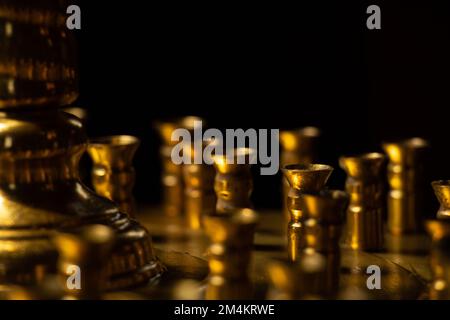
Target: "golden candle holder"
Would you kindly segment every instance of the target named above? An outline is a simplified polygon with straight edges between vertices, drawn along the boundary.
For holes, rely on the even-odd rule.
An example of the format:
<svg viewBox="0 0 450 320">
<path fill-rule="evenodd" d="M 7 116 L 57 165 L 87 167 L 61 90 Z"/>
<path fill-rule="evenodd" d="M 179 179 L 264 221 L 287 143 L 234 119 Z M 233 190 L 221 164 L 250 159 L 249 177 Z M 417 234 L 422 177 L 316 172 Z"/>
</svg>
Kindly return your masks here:
<svg viewBox="0 0 450 320">
<path fill-rule="evenodd" d="M 291 164 L 300 164 L 305 165 L 315 163 L 318 159 L 318 144 L 321 134 L 320 130 L 315 127 L 305 127 L 294 130 L 284 130 L 280 131 L 280 143 L 281 147 L 280 162 L 280 167 L 282 168 Z M 286 202 L 284 201 L 287 197 L 290 188 L 288 182 L 283 178 L 282 188 L 283 210 L 284 216 L 286 220 L 286 224 L 290 219 L 289 211 L 286 206 Z"/>
<path fill-rule="evenodd" d="M 239 209 L 227 215 L 218 215 L 206 216 L 204 220 L 205 224 L 205 229 L 211 241 L 208 258 L 210 271 L 206 293 L 206 299 L 210 300 L 223 299 L 247 299 L 252 297 L 252 288 L 248 273 L 253 245 L 253 241 L 255 230 L 258 220 L 258 215 L 252 209 Z"/>
<path fill-rule="evenodd" d="M 226 155 L 213 155 L 214 166 L 216 170 L 214 189 L 217 195 L 216 214 L 226 214 L 242 208 L 249 208 L 253 207 L 250 198 L 253 188 L 253 180 L 251 170 L 251 166 L 256 156 L 256 150 L 247 148 L 238 148 L 233 150 L 233 156 L 231 162 Z"/>
<path fill-rule="evenodd" d="M 319 164 L 302 165 L 298 164 L 284 166 L 282 170 L 283 173 L 290 186 L 290 190 L 285 201 L 290 214 L 290 220 L 287 227 L 288 239 L 288 256 L 289 260 L 294 261 L 298 260 L 298 256 L 304 246 L 304 235 L 302 234 L 303 226 L 303 211 L 300 205 L 300 198 L 302 193 L 319 191 L 324 187 L 333 170 L 331 166 Z"/>
<path fill-rule="evenodd" d="M 429 148 L 428 142 L 420 138 L 413 138 L 407 140 L 396 142 L 383 143 L 383 148 L 389 157 L 388 172 L 388 181 L 390 186 L 390 190 L 388 196 L 388 211 L 387 215 L 388 219 L 388 230 L 395 235 L 420 231 L 422 226 L 423 194 L 422 188 L 423 182 L 423 168 L 425 152 Z"/>
<path fill-rule="evenodd" d="M 126 213 L 131 217 L 135 217 L 135 200 L 132 192 L 135 182 L 135 172 L 132 163 L 135 154 L 140 144 L 139 138 L 131 136 L 122 135 L 114 136 L 102 137 L 90 140 L 87 150 L 93 162 L 93 167 L 91 175 L 94 188 L 98 194 L 115 202 L 119 207 L 122 212 Z"/>
<path fill-rule="evenodd" d="M 383 227 L 384 208 L 385 204 L 384 191 L 383 167 L 385 160 L 385 155 L 378 153 L 369 153 L 356 156 L 340 157 L 340 166 L 347 172 L 346 190 L 350 196 L 350 202 L 347 211 L 347 226 L 346 245 L 353 249 L 371 251 L 383 249 L 384 238 Z"/>
</svg>

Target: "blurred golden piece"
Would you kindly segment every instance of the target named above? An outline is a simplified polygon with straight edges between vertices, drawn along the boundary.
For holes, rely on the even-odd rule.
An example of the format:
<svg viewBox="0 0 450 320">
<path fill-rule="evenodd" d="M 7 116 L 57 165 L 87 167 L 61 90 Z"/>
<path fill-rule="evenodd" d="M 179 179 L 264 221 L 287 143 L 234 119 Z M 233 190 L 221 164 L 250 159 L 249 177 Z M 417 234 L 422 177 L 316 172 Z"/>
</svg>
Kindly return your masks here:
<svg viewBox="0 0 450 320">
<path fill-rule="evenodd" d="M 303 232 L 303 212 L 300 203 L 300 198 L 302 193 L 319 191 L 324 187 L 333 170 L 331 166 L 319 164 L 302 165 L 298 164 L 286 165 L 282 170 L 283 173 L 290 186 L 290 190 L 285 201 L 290 214 L 290 220 L 287 227 L 288 239 L 288 257 L 290 261 L 296 261 L 298 256 L 305 244 Z"/>
<path fill-rule="evenodd" d="M 54 237 L 54 241 L 59 253 L 58 269 L 60 276 L 60 283 L 66 294 L 64 298 L 69 300 L 76 299 L 100 299 L 102 293 L 106 290 L 108 273 L 106 269 L 108 262 L 108 257 L 112 251 L 115 239 L 115 233 L 111 228 L 101 225 L 91 225 L 68 233 L 58 232 Z"/>
<path fill-rule="evenodd" d="M 206 293 L 206 299 L 212 300 L 223 299 L 248 299 L 252 297 L 252 287 L 248 274 L 248 270 L 251 258 L 255 230 L 258 220 L 258 215 L 252 209 L 240 209 L 229 213 L 229 215 L 221 215 L 205 216 L 204 220 L 205 224 L 205 230 L 209 237 L 211 242 L 208 255 L 209 267 L 210 271 Z"/>
<path fill-rule="evenodd" d="M 369 153 L 356 156 L 340 157 L 340 166 L 347 172 L 346 190 L 350 196 L 350 202 L 347 211 L 347 227 L 346 244 L 353 249 L 364 250 L 381 250 L 383 247 L 383 229 L 384 205 L 385 207 L 383 166 L 385 161 L 385 155 L 378 153 Z"/>
<path fill-rule="evenodd" d="M 432 182 L 432 186 L 434 190 L 436 196 L 440 204 L 440 207 L 436 217 L 439 219 L 449 219 L 450 217 L 450 181 L 448 180 L 439 180 L 441 181 L 436 181 Z"/>
<path fill-rule="evenodd" d="M 122 212 L 126 213 L 131 217 L 135 217 L 135 202 L 132 191 L 135 183 L 135 171 L 132 164 L 134 156 L 140 144 L 139 139 L 132 136 L 120 135 L 114 136 L 102 137 L 90 140 L 88 146 L 87 150 L 93 161 L 92 178 L 92 183 L 95 189 L 98 194 L 115 202 L 119 207 Z"/>
<path fill-rule="evenodd" d="M 388 230 L 393 234 L 400 234 L 416 232 L 422 228 L 423 202 L 423 187 L 424 183 L 423 179 L 424 163 L 426 152 L 429 146 L 428 142 L 420 138 L 412 138 L 404 141 L 383 143 L 383 148 L 389 157 L 388 172 L 388 180 L 390 187 L 388 199 L 388 211 L 387 215 L 388 219 Z"/>
<path fill-rule="evenodd" d="M 321 294 L 326 297 L 333 297 L 337 294 L 339 286 L 340 264 L 340 251 L 339 242 L 341 235 L 343 222 L 349 199 L 348 195 L 344 191 L 328 190 L 324 190 L 317 193 L 303 193 L 300 197 L 300 205 L 303 210 L 304 216 L 305 252 L 313 251 L 324 255 L 326 262 L 326 275 L 321 290 Z"/>
<path fill-rule="evenodd" d="M 191 132 L 193 132 L 195 123 L 200 121 L 204 123 L 204 119 L 193 116 L 187 116 L 182 118 L 171 121 L 159 121 L 154 123 L 154 127 L 157 131 L 161 139 L 162 143 L 160 149 L 160 153 L 162 168 L 162 173 L 161 180 L 163 191 L 163 204 L 165 215 L 172 217 L 181 216 L 184 211 L 184 191 L 183 170 L 183 166 L 181 165 L 174 164 L 171 157 L 172 148 L 179 142 L 175 140 L 172 142 L 172 133 L 177 129 L 186 129 Z"/>
</svg>

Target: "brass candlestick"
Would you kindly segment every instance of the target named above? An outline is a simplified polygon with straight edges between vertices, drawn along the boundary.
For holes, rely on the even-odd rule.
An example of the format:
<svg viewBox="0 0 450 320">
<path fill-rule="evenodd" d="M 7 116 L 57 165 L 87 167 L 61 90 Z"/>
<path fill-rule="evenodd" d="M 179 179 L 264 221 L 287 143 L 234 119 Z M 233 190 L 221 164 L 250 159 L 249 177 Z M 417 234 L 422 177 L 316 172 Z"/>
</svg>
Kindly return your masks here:
<svg viewBox="0 0 450 320">
<path fill-rule="evenodd" d="M 196 122 L 203 121 L 203 119 L 192 116 L 189 116 L 171 121 L 164 121 L 156 122 L 154 125 L 160 136 L 162 141 L 162 145 L 160 149 L 160 153 L 162 168 L 162 173 L 161 180 L 163 191 L 163 205 L 165 214 L 170 217 L 181 216 L 184 211 L 184 193 L 183 170 L 183 166 L 173 163 L 171 156 L 172 149 L 179 141 L 172 141 L 172 133 L 177 129 L 186 129 L 192 133 Z"/>
<path fill-rule="evenodd" d="M 133 158 L 139 146 L 140 142 L 138 138 L 131 136 L 120 135 L 122 136 L 113 136 L 91 139 L 88 145 L 88 152 L 93 161 L 92 178 L 92 183 L 96 192 L 100 195 L 105 197 L 115 202 L 119 207 L 121 211 L 133 217 L 135 216 L 135 201 L 132 192 L 135 181 L 135 171 L 132 165 Z"/>
<path fill-rule="evenodd" d="M 333 170 L 332 166 L 317 164 L 312 164 L 310 165 L 288 165 L 282 169 L 284 175 L 290 185 L 290 190 L 287 197 L 286 202 L 290 215 L 290 220 L 287 227 L 288 237 L 288 258 L 292 261 L 296 261 L 300 252 L 304 245 L 304 236 L 302 235 L 303 221 L 303 212 L 300 206 L 300 198 L 302 193 L 307 192 L 312 192 L 321 190 L 325 185 Z"/>
<path fill-rule="evenodd" d="M 141 284 L 162 272 L 162 268 L 154 254 L 150 237 L 145 229 L 120 211 L 112 202 L 97 195 L 79 182 L 78 162 L 86 147 L 86 138 L 80 119 L 56 109 L 67 105 L 74 101 L 78 94 L 77 85 L 78 76 L 74 54 L 76 50 L 73 33 L 68 31 L 65 25 L 67 6 L 71 3 L 64 1 L 43 1 L 31 3 L 25 0 L 5 1 L 0 0 L 0 23 L 1 27 L 0 42 L 8 45 L 3 48 L 0 57 L 0 108 L 0 142 L 0 247 L 0 260 L 2 264 L 0 283 L 4 282 L 31 285 L 41 282 L 47 272 L 56 272 L 57 251 L 50 238 L 56 230 L 75 229 L 92 224 L 101 224 L 109 226 L 117 233 L 117 241 L 109 260 L 108 287 L 112 289 Z"/>
<path fill-rule="evenodd" d="M 381 250 L 383 247 L 383 239 L 384 235 L 383 230 L 384 194 L 383 165 L 385 160 L 385 156 L 379 153 L 370 153 L 357 156 L 340 157 L 340 166 L 347 172 L 346 189 L 350 196 L 350 202 L 347 211 L 347 229 L 346 244 L 353 249 L 366 250 Z"/>
<path fill-rule="evenodd" d="M 322 294 L 327 297 L 332 297 L 337 293 L 339 286 L 340 264 L 340 253 L 339 242 L 349 198 L 345 192 L 339 191 L 324 190 L 318 193 L 303 193 L 300 197 L 300 205 L 303 209 L 304 217 L 305 251 L 310 250 L 322 254 L 326 260 L 326 275 L 323 283 Z"/>
<path fill-rule="evenodd" d="M 106 290 L 106 286 L 108 273 L 106 269 L 109 256 L 113 248 L 115 236 L 114 232 L 111 228 L 100 225 L 92 225 L 81 229 L 76 232 L 65 233 L 61 232 L 55 235 L 54 240 L 59 252 L 58 270 L 60 275 L 60 283 L 66 294 L 64 299 L 100 299 L 102 293 Z"/>
<path fill-rule="evenodd" d="M 318 159 L 318 143 L 321 133 L 319 129 L 315 127 L 306 127 L 301 129 L 291 130 L 282 130 L 280 133 L 280 143 L 281 147 L 280 162 L 280 167 L 282 168 L 291 164 L 300 164 L 305 165 L 315 163 Z M 286 206 L 286 202 L 284 201 L 287 197 L 290 188 L 287 180 L 283 178 L 282 188 L 283 194 L 283 213 L 287 223 L 290 219 L 289 211 Z"/>
<path fill-rule="evenodd" d="M 388 229 L 391 233 L 396 234 L 415 232 L 419 231 L 422 223 L 421 221 L 423 213 L 423 191 L 420 189 L 423 184 L 423 169 L 425 152 L 428 148 L 428 143 L 424 140 L 420 138 L 414 138 L 407 140 L 398 142 L 384 143 L 383 148 L 389 157 L 388 172 L 388 178 L 390 189 L 388 199 Z"/>
<path fill-rule="evenodd" d="M 205 224 L 205 229 L 211 241 L 209 249 L 209 266 L 210 272 L 206 294 L 206 299 L 214 300 L 219 299 L 249 299 L 252 295 L 252 289 L 248 274 L 248 270 L 251 258 L 255 228 L 258 220 L 257 213 L 250 209 L 241 209 L 229 213 L 229 215 L 220 215 L 206 216 L 204 220 Z"/>
<path fill-rule="evenodd" d="M 234 156 L 232 161 L 227 160 L 227 155 L 214 155 L 213 157 L 214 165 L 216 172 L 214 187 L 217 197 L 216 212 L 219 214 L 226 214 L 240 208 L 251 208 L 252 204 L 250 198 L 253 188 L 253 182 L 251 170 L 251 164 L 254 163 L 254 157 L 256 157 L 256 151 L 248 148 L 239 148 L 232 151 Z"/>
</svg>

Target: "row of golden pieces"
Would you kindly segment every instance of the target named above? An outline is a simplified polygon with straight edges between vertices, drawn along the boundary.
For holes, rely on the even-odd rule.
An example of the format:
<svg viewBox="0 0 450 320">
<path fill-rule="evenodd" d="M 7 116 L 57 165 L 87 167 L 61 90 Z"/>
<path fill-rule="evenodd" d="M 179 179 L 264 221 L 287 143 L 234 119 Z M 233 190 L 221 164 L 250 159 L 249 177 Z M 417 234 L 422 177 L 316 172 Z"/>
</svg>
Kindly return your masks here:
<svg viewBox="0 0 450 320">
<path fill-rule="evenodd" d="M 384 187 L 386 155 L 377 152 L 341 157 L 338 163 L 347 174 L 346 193 L 327 190 L 326 183 L 333 170 L 331 166 L 316 163 L 320 130 L 312 126 L 296 130 L 282 131 L 280 135 L 282 172 L 285 178 L 283 182 L 284 209 L 287 226 L 288 267 L 280 262 L 272 266 L 271 278 L 274 285 L 286 293 L 283 297 L 295 298 L 317 296 L 332 297 L 337 291 L 337 277 L 335 273 L 339 271 L 339 243 L 343 226 L 346 221 L 343 246 L 354 250 L 381 251 L 384 247 L 384 223 L 386 195 Z M 184 212 L 190 228 L 199 229 L 204 222 L 208 232 L 208 221 L 212 212 L 219 215 L 233 212 L 237 209 L 253 207 L 250 200 L 253 183 L 249 164 L 228 164 L 223 157 L 213 157 L 215 167 L 203 164 L 174 165 L 169 155 L 175 143 L 171 138 L 173 130 L 180 128 L 194 131 L 194 122 L 203 120 L 195 117 L 186 117 L 172 122 L 159 122 L 156 126 L 162 139 L 161 156 L 163 165 L 162 182 L 164 193 L 164 208 L 167 216 L 177 216 Z M 387 178 L 389 185 L 387 196 L 387 230 L 395 236 L 420 232 L 422 228 L 424 171 L 428 142 L 419 137 L 395 142 L 383 143 L 383 148 L 389 159 L 387 166 Z M 441 206 L 436 220 L 426 222 L 426 228 L 433 240 L 431 263 L 433 278 L 430 293 L 432 299 L 450 298 L 448 289 L 450 264 L 442 257 L 447 255 L 441 244 L 450 236 L 446 218 L 449 217 L 450 181 L 437 181 L 432 184 Z M 295 265 L 296 275 L 305 286 L 292 285 L 290 281 L 284 282 L 280 279 L 294 279 L 285 275 Z M 213 270 L 229 270 L 213 259 L 210 263 L 212 278 L 217 278 Z M 325 276 L 310 272 L 311 265 L 320 266 L 319 259 L 324 260 L 322 272 Z M 303 279 L 302 268 L 308 269 L 307 276 L 316 275 L 310 279 Z M 241 149 L 234 152 L 251 154 L 252 150 Z M 285 277 L 280 276 L 282 269 Z"/>
</svg>

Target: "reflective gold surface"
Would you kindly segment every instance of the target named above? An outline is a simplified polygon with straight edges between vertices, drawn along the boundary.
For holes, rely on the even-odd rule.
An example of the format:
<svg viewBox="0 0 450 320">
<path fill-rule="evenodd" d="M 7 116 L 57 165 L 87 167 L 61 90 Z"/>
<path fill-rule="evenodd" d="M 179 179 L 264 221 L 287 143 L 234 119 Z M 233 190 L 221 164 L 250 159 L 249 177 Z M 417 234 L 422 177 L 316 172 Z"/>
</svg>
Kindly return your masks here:
<svg viewBox="0 0 450 320">
<path fill-rule="evenodd" d="M 141 142 L 137 137 L 121 135 L 117 136 L 102 137 L 90 140 L 88 146 L 87 150 L 93 161 L 92 178 L 92 183 L 97 193 L 115 202 L 119 207 L 122 212 L 126 213 L 132 217 L 135 215 L 135 201 L 132 191 L 134 186 L 136 174 L 132 164 L 134 156 Z"/>
<path fill-rule="evenodd" d="M 384 192 L 384 179 L 383 179 L 385 156 L 378 153 L 368 153 L 363 155 L 344 157 L 340 157 L 340 166 L 347 172 L 346 190 L 350 196 L 350 202 L 347 211 L 347 229 L 346 242 L 352 249 L 367 250 L 382 250 L 384 241 L 383 222 L 385 201 Z"/>
<path fill-rule="evenodd" d="M 390 190 L 388 196 L 388 230 L 394 234 L 401 234 L 415 232 L 419 231 L 422 226 L 423 194 L 424 180 L 423 182 L 424 158 L 426 155 L 426 151 L 429 147 L 428 142 L 420 138 L 412 138 L 404 141 L 383 143 L 383 148 L 389 157 L 388 172 L 388 181 L 390 186 Z"/>
<path fill-rule="evenodd" d="M 253 180 L 251 170 L 252 159 L 256 156 L 256 150 L 245 148 L 238 148 L 233 150 L 233 160 L 229 161 L 226 155 L 214 155 L 213 157 L 214 165 L 216 172 L 214 187 L 217 197 L 216 212 L 219 213 L 225 214 L 241 208 L 251 208 L 252 206 L 250 196 L 253 190 Z"/>
<path fill-rule="evenodd" d="M 283 167 L 282 171 L 290 186 L 290 190 L 285 201 L 290 214 L 290 219 L 287 226 L 288 242 L 288 256 L 291 261 L 296 261 L 299 253 L 302 249 L 304 245 L 303 224 L 303 213 L 302 208 L 300 205 L 300 198 L 302 193 L 307 192 L 319 191 L 324 187 L 333 170 L 332 166 L 317 164 L 304 165 L 294 164 Z"/>
</svg>

